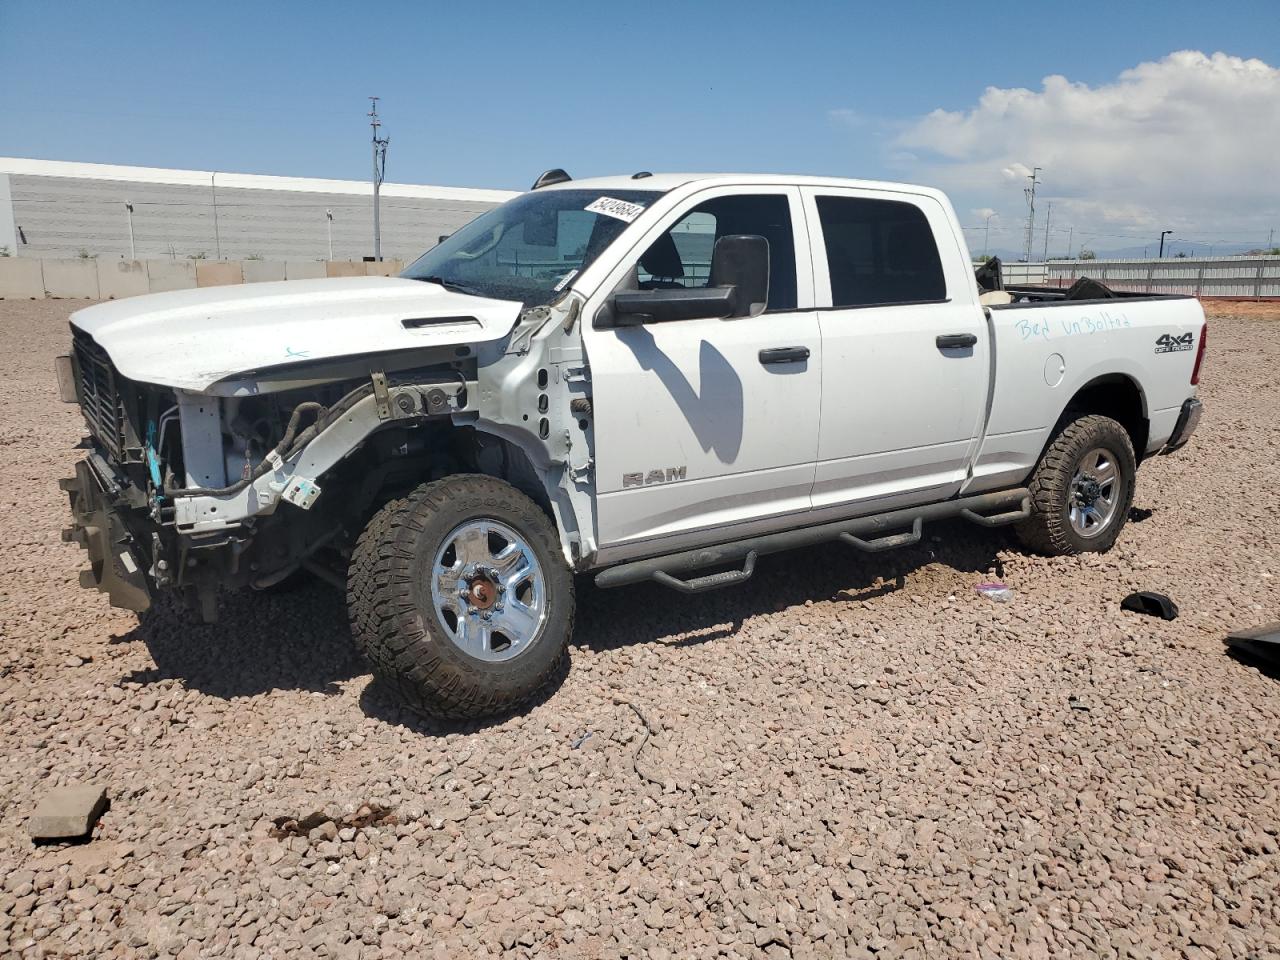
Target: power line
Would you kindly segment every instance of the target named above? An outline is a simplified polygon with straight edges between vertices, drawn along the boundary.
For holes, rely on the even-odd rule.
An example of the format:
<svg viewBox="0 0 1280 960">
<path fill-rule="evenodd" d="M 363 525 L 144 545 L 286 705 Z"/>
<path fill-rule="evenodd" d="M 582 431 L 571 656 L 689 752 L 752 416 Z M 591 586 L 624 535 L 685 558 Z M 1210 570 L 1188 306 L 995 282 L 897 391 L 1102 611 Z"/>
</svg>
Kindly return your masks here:
<svg viewBox="0 0 1280 960">
<path fill-rule="evenodd" d="M 1039 182 L 1038 175 L 1042 168 L 1036 166 L 1029 177 L 1030 187 L 1024 191 L 1029 203 L 1029 212 L 1027 224 L 1025 250 L 1025 261 L 1030 263 L 1031 259 L 1034 232 L 1035 214 L 1035 202 L 1036 188 Z"/>
</svg>

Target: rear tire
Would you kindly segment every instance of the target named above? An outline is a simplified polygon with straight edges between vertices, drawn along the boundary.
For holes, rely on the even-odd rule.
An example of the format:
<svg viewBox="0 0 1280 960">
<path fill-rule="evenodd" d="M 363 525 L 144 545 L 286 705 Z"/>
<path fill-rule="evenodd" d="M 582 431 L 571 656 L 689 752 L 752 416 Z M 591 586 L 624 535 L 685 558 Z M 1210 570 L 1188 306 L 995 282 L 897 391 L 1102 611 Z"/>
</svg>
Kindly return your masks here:
<svg viewBox="0 0 1280 960">
<path fill-rule="evenodd" d="M 347 600 L 354 641 L 372 664 L 375 676 L 396 690 L 411 708 L 428 717 L 453 720 L 478 718 L 514 710 L 529 702 L 564 673 L 574 617 L 574 581 L 562 555 L 555 526 L 533 501 L 503 481 L 480 475 L 459 475 L 419 486 L 403 498 L 389 502 L 371 519 L 358 541 L 349 567 Z"/>
<path fill-rule="evenodd" d="M 1029 486 L 1032 515 L 1014 527 L 1023 545 L 1047 555 L 1072 555 L 1087 552 L 1104 552 L 1114 544 L 1128 517 L 1134 495 L 1136 460 L 1128 433 L 1116 420 L 1100 415 L 1084 415 L 1063 426 L 1050 443 L 1033 472 Z"/>
</svg>

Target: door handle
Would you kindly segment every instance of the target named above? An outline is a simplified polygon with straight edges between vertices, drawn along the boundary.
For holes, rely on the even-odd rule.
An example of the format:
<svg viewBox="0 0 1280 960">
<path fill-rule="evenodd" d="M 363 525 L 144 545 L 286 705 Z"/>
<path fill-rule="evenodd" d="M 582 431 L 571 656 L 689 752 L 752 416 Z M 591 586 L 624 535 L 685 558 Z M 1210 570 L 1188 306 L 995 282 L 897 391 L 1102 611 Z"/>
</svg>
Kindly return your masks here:
<svg viewBox="0 0 1280 960">
<path fill-rule="evenodd" d="M 936 344 L 939 349 L 962 348 L 966 348 L 976 346 L 978 337 L 975 334 L 967 333 L 965 334 L 954 334 L 940 335 L 936 337 Z"/>
<path fill-rule="evenodd" d="M 759 362 L 763 365 L 780 364 L 806 361 L 810 356 L 809 348 L 802 346 L 761 349 L 758 354 Z"/>
</svg>

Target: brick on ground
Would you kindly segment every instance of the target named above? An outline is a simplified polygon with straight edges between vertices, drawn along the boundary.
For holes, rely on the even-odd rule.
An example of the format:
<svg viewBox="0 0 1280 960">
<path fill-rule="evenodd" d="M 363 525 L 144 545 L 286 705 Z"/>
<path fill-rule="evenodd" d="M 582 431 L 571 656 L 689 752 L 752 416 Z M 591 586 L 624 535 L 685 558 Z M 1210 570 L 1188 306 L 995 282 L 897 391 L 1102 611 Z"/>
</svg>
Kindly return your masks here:
<svg viewBox="0 0 1280 960">
<path fill-rule="evenodd" d="M 70 840 L 86 836 L 106 807 L 107 801 L 104 787 L 89 785 L 72 785 L 53 789 L 42 798 L 28 823 L 28 830 L 33 840 Z"/>
</svg>

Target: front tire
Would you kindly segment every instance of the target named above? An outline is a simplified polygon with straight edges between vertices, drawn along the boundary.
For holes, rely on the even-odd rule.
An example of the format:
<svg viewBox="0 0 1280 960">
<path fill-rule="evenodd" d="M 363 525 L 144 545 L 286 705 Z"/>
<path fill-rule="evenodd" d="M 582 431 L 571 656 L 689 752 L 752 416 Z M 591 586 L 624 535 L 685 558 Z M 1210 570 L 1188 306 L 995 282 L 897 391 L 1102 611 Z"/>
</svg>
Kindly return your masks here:
<svg viewBox="0 0 1280 960">
<path fill-rule="evenodd" d="M 1053 439 L 1034 470 L 1029 485 L 1032 515 L 1014 527 L 1024 545 L 1047 555 L 1072 555 L 1087 552 L 1105 552 L 1114 544 L 1128 517 L 1134 494 L 1137 463 L 1128 433 L 1116 420 L 1100 415 L 1084 415 L 1063 426 Z"/>
<path fill-rule="evenodd" d="M 356 545 L 348 575 L 348 607 L 354 640 L 371 663 L 375 676 L 395 689 L 412 709 L 431 718 L 457 720 L 489 716 L 522 707 L 564 672 L 574 616 L 574 581 L 562 555 L 554 524 L 532 500 L 503 481 L 480 475 L 459 475 L 419 486 L 404 498 L 387 503 L 369 522 Z"/>
</svg>

